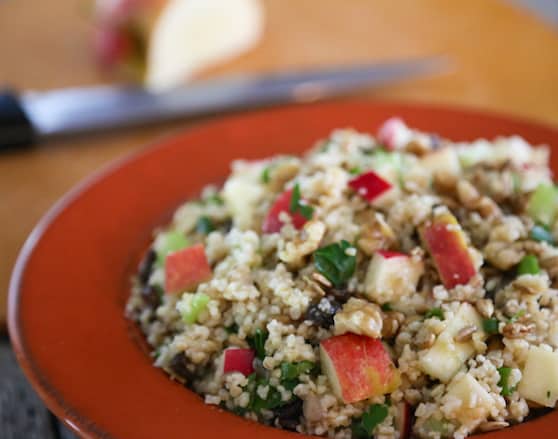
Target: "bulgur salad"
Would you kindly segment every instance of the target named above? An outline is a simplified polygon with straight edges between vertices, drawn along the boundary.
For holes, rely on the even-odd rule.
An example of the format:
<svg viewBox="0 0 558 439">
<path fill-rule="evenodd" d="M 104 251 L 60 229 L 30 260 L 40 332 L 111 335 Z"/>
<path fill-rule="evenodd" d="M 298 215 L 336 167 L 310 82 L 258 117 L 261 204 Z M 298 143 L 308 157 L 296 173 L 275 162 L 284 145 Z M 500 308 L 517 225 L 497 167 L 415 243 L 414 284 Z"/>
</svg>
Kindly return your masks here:
<svg viewBox="0 0 558 439">
<path fill-rule="evenodd" d="M 470 142 L 455 142 L 409 128 L 401 119 L 386 120 L 375 137 L 348 129 L 336 130 L 302 157 L 278 156 L 259 161 L 234 161 L 231 174 L 221 188 L 206 186 L 199 198 L 179 206 L 170 224 L 156 231 L 133 282 L 126 314 L 139 324 L 153 350 L 154 364 L 203 397 L 206 402 L 267 425 L 303 433 L 338 438 L 463 438 L 471 434 L 502 429 L 554 409 L 558 396 L 558 192 L 552 178 L 547 147 L 533 147 L 518 136 Z"/>
</svg>

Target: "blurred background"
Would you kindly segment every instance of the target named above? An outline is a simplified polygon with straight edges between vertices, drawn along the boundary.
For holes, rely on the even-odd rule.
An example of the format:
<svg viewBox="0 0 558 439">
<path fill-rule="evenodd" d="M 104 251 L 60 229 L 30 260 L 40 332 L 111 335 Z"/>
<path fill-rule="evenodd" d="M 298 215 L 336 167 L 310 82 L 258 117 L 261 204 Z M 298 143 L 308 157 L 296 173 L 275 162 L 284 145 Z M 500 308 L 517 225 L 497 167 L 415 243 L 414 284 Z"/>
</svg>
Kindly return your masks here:
<svg viewBox="0 0 558 439">
<path fill-rule="evenodd" d="M 429 0 L 404 1 L 380 0 L 212 0 L 219 8 L 201 10 L 188 6 L 176 6 L 177 0 L 0 0 L 0 86 L 22 91 L 133 81 L 143 82 L 153 89 L 165 89 L 184 82 L 244 73 L 260 73 L 406 59 L 432 55 L 447 55 L 453 67 L 447 72 L 357 93 L 359 98 L 416 101 L 480 108 L 532 119 L 558 126 L 558 0 L 473 0 L 463 1 Z M 9 276 L 19 249 L 34 225 L 51 204 L 85 176 L 111 160 L 131 152 L 166 133 L 196 123 L 183 120 L 100 134 L 51 141 L 31 149 L 0 155 L 0 332 L 5 334 L 6 300 Z M 0 438 L 44 438 L 71 437 L 47 412 L 21 378 L 4 334 L 0 348 Z M 195 3 L 203 0 L 178 0 L 183 3 Z"/>
</svg>

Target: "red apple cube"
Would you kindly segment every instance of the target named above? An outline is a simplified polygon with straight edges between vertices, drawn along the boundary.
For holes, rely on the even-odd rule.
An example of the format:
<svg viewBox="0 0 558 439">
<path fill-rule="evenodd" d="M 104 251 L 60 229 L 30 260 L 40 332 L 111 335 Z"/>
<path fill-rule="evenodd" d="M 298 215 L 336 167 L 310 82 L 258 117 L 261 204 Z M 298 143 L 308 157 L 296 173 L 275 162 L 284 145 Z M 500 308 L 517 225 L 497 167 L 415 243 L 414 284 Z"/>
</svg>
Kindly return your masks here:
<svg viewBox="0 0 558 439">
<path fill-rule="evenodd" d="M 254 372 L 253 361 L 255 357 L 255 353 L 252 349 L 242 348 L 228 348 L 224 351 L 223 366 L 223 372 L 224 374 L 232 372 L 239 372 L 246 376 L 247 376 Z"/>
<path fill-rule="evenodd" d="M 328 378 L 333 390 L 337 397 L 341 399 L 346 403 L 351 403 L 392 392 L 400 385 L 400 376 L 381 340 L 351 333 L 347 333 L 324 340 L 320 343 L 320 355 L 322 369 Z"/>
<path fill-rule="evenodd" d="M 202 244 L 198 244 L 172 253 L 168 254 L 165 261 L 165 291 L 170 294 L 177 293 L 194 288 L 199 284 L 209 279 L 212 273 Z"/>
<path fill-rule="evenodd" d="M 392 184 L 374 172 L 370 171 L 358 176 L 348 182 L 349 187 L 350 187 L 361 196 L 370 202 L 380 197 L 392 188 Z"/>
<path fill-rule="evenodd" d="M 381 304 L 397 301 L 400 297 L 414 293 L 420 278 L 424 272 L 424 264 L 421 260 L 402 253 L 384 250 L 380 250 L 375 253 L 369 265 L 365 280 L 365 284 L 364 293 L 372 300 Z"/>
<path fill-rule="evenodd" d="M 386 120 L 381 126 L 378 131 L 377 136 L 378 141 L 389 150 L 392 150 L 404 147 L 410 138 L 410 131 L 402 119 L 395 117 L 393 117 Z"/>
<path fill-rule="evenodd" d="M 410 437 L 411 433 L 411 408 L 408 403 L 403 401 L 397 404 L 397 412 L 394 417 L 395 430 L 399 433 L 399 439 L 406 439 Z"/>
<path fill-rule="evenodd" d="M 421 228 L 420 234 L 424 243 L 432 257 L 443 284 L 447 288 L 453 288 L 458 285 L 467 284 L 472 277 L 476 275 L 477 271 L 476 267 L 468 248 L 465 235 L 456 218 L 449 211 L 435 216 L 433 220 Z"/>
<path fill-rule="evenodd" d="M 293 191 L 291 189 L 280 194 L 271 207 L 264 221 L 263 228 L 263 233 L 278 233 L 285 224 L 280 219 L 280 214 L 283 212 L 287 213 L 291 218 L 293 226 L 297 229 L 301 229 L 308 220 L 305 216 L 298 212 L 290 212 L 290 205 Z"/>
</svg>

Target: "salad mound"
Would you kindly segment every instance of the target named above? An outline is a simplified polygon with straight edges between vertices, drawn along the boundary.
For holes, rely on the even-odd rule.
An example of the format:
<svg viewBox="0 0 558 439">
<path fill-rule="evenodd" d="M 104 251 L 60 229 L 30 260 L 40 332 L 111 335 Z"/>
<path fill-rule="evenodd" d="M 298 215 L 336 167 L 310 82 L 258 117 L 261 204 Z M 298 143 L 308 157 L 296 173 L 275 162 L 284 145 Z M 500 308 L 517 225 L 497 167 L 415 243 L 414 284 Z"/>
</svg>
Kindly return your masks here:
<svg viewBox="0 0 558 439">
<path fill-rule="evenodd" d="M 235 161 L 223 187 L 206 186 L 198 199 L 187 201 L 177 209 L 170 224 L 155 231 L 154 239 L 134 278 L 126 314 L 140 325 L 152 349 L 155 365 L 211 403 L 257 422 L 297 432 L 339 438 L 459 438 L 520 423 L 553 409 L 558 398 L 558 359 L 558 191 L 552 179 L 547 147 L 534 147 L 518 136 L 458 143 L 410 128 L 398 117 L 385 121 L 375 137 L 348 129 L 336 130 L 302 157 L 278 156 L 258 161 Z"/>
</svg>

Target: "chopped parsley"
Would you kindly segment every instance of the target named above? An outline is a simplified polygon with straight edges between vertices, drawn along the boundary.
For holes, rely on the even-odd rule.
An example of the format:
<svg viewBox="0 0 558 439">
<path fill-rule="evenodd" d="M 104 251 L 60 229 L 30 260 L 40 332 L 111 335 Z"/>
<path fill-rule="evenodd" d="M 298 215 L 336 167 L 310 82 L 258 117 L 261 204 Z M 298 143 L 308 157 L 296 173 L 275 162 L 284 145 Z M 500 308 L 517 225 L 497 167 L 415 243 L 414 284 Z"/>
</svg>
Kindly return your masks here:
<svg viewBox="0 0 558 439">
<path fill-rule="evenodd" d="M 314 263 L 318 271 L 323 275 L 338 288 L 344 286 L 354 273 L 356 266 L 356 256 L 346 252 L 350 249 L 356 250 L 348 241 L 343 240 L 318 249 L 314 253 Z"/>
<path fill-rule="evenodd" d="M 386 312 L 391 311 L 394 309 L 390 303 L 385 303 L 381 305 L 381 307 L 382 311 Z"/>
<path fill-rule="evenodd" d="M 215 230 L 215 227 L 212 221 L 209 217 L 205 216 L 201 216 L 198 220 L 196 224 L 196 230 L 198 233 L 206 235 Z"/>
<path fill-rule="evenodd" d="M 219 205 L 223 205 L 224 204 L 224 200 L 223 199 L 217 192 L 206 197 L 203 201 L 206 203 L 211 203 Z"/>
<path fill-rule="evenodd" d="M 268 332 L 258 328 L 255 332 L 253 336 L 247 338 L 247 341 L 250 346 L 256 353 L 256 357 L 262 360 L 266 357 L 265 348 L 265 343 L 268 337 Z"/>
<path fill-rule="evenodd" d="M 263 377 L 259 377 L 255 372 L 248 376 L 248 382 L 244 389 L 250 394 L 250 400 L 246 411 L 253 411 L 259 414 L 264 409 L 270 410 L 278 407 L 284 404 L 281 394 L 277 389 L 269 384 L 269 380 Z M 259 386 L 268 386 L 269 388 L 266 398 L 261 398 L 257 391 Z"/>
<path fill-rule="evenodd" d="M 234 323 L 229 326 L 225 327 L 225 331 L 229 334 L 234 334 L 238 333 L 239 327 L 236 323 Z"/>
<path fill-rule="evenodd" d="M 357 175 L 361 173 L 362 171 L 360 167 L 357 166 L 352 168 L 349 171 L 349 173 L 353 175 Z"/>
<path fill-rule="evenodd" d="M 546 393 L 547 399 L 550 399 L 551 395 L 551 391 L 549 390 L 548 389 Z"/>
<path fill-rule="evenodd" d="M 520 310 L 510 317 L 508 321 L 510 323 L 512 323 L 518 320 L 518 319 L 522 317 L 526 314 L 526 310 L 522 309 L 523 310 Z"/>
<path fill-rule="evenodd" d="M 301 198 L 300 189 L 298 182 L 293 188 L 290 202 L 289 207 L 289 211 L 292 213 L 299 213 L 307 219 L 311 219 L 313 212 L 313 207 L 306 204 L 304 202 Z"/>
<path fill-rule="evenodd" d="M 371 437 L 374 430 L 380 423 L 384 421 L 388 414 L 388 407 L 383 404 L 373 404 L 364 412 L 361 418 L 353 421 L 352 426 L 353 438 L 363 439 Z"/>
<path fill-rule="evenodd" d="M 444 314 L 442 309 L 438 307 L 437 308 L 433 308 L 427 311 L 425 315 L 425 319 L 432 318 L 434 317 L 439 319 L 440 320 L 444 320 Z"/>
<path fill-rule="evenodd" d="M 491 319 L 484 319 L 482 323 L 483 328 L 485 332 L 489 335 L 497 334 L 499 331 L 499 322 L 498 320 L 494 318 L 489 318 Z"/>
<path fill-rule="evenodd" d="M 265 184 L 269 183 L 270 181 L 270 172 L 271 168 L 272 167 L 269 166 L 265 167 L 261 174 L 261 182 Z"/>
<path fill-rule="evenodd" d="M 308 361 L 301 361 L 292 363 L 286 362 L 282 362 L 280 366 L 281 374 L 281 384 L 288 390 L 293 390 L 300 382 L 298 378 L 301 374 L 306 373 L 312 372 L 315 368 L 315 363 Z"/>
<path fill-rule="evenodd" d="M 502 388 L 501 393 L 504 396 L 509 396 L 515 391 L 517 386 L 509 387 L 509 380 L 511 373 L 512 369 L 509 367 L 501 367 L 497 369 L 500 376 L 500 379 L 497 385 Z"/>
</svg>

